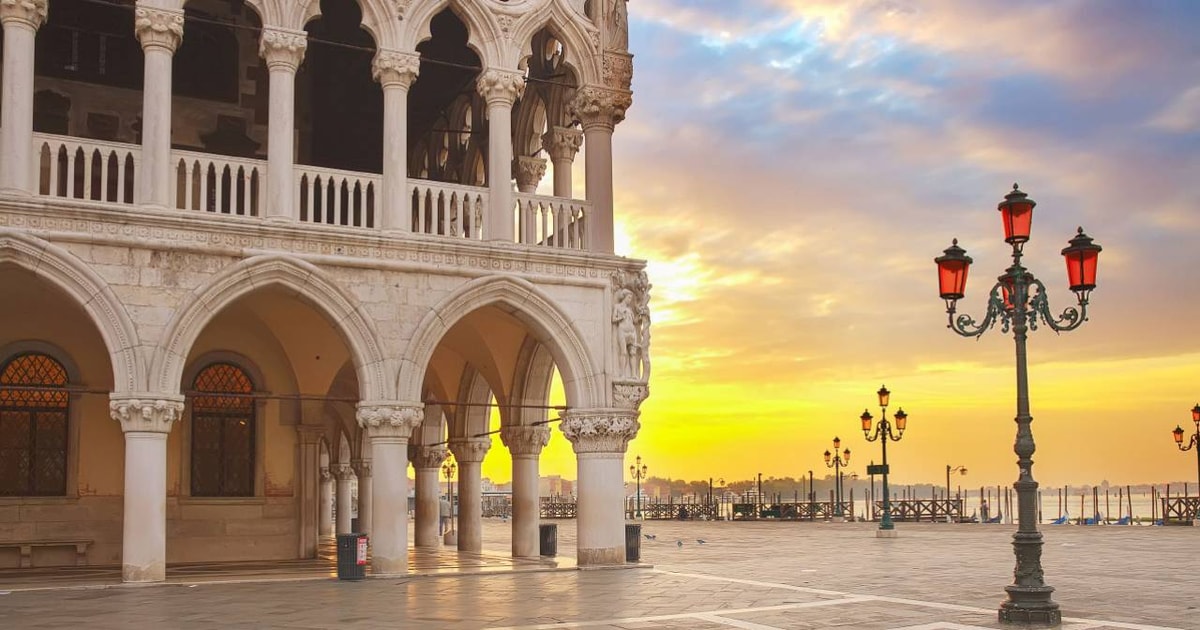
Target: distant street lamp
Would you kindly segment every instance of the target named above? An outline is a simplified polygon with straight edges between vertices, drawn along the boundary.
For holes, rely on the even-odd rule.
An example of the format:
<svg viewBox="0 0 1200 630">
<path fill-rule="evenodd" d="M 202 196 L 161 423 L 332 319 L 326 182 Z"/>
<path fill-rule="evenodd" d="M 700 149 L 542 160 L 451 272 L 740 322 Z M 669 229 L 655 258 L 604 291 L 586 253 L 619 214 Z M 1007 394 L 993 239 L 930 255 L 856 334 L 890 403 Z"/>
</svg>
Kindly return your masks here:
<svg viewBox="0 0 1200 630">
<path fill-rule="evenodd" d="M 636 510 L 635 519 L 639 519 L 643 518 L 642 509 L 642 495 L 640 489 L 640 484 L 646 477 L 648 469 L 646 465 L 642 463 L 640 455 L 636 457 L 636 464 L 630 466 L 630 472 L 631 476 L 636 482 Z"/>
<path fill-rule="evenodd" d="M 443 464 L 441 469 L 447 484 L 447 500 L 451 507 L 451 517 L 453 517 L 454 510 L 453 489 L 451 480 L 455 473 L 457 468 L 456 464 L 452 461 L 448 461 Z"/>
<path fill-rule="evenodd" d="M 972 260 L 955 242 L 934 260 L 938 268 L 939 291 L 946 304 L 950 329 L 963 337 L 979 337 L 1000 319 L 1003 333 L 1012 330 L 1016 348 L 1017 406 L 1017 434 L 1013 451 L 1018 455 L 1019 478 L 1014 484 L 1018 497 L 1018 529 L 1012 538 L 1016 563 L 1013 584 L 1006 587 L 1008 598 L 999 608 L 998 617 L 1002 623 L 1031 623 L 1054 625 L 1061 623 L 1061 609 L 1051 598 L 1054 588 L 1045 584 L 1041 562 L 1043 538 L 1037 527 L 1037 484 L 1032 475 L 1032 456 L 1035 451 L 1029 405 L 1026 341 L 1027 331 L 1036 328 L 1039 320 L 1056 332 L 1075 330 L 1087 319 L 1088 297 L 1096 285 L 1096 271 L 1100 247 L 1080 229 L 1061 252 L 1066 261 L 1070 289 L 1076 294 L 1078 307 L 1069 307 L 1057 318 L 1051 313 L 1046 287 L 1021 265 L 1023 245 L 1029 240 L 1034 202 L 1014 184 L 1013 189 L 998 206 L 1005 231 L 1005 241 L 1011 245 L 1013 263 L 998 279 L 989 294 L 986 314 L 980 323 L 965 313 L 956 317 L 956 301 L 964 296 L 967 273 Z"/>
<path fill-rule="evenodd" d="M 1174 440 L 1180 451 L 1187 451 L 1195 448 L 1197 456 L 1197 461 L 1198 489 L 1200 489 L 1200 404 L 1197 404 L 1192 410 L 1192 418 L 1196 427 L 1195 433 L 1189 439 L 1187 446 L 1183 445 L 1184 430 L 1179 426 L 1172 432 Z"/>
<path fill-rule="evenodd" d="M 835 495 L 834 516 L 839 518 L 844 516 L 842 508 L 842 492 L 840 468 L 848 465 L 851 453 L 847 447 L 842 453 L 837 453 L 840 446 L 840 438 L 835 437 L 833 442 L 834 449 L 832 453 L 827 449 L 824 453 L 824 460 L 828 468 L 834 468 L 835 472 Z"/>
<path fill-rule="evenodd" d="M 902 408 L 897 410 L 894 415 L 896 433 L 892 429 L 892 423 L 887 420 L 886 410 L 890 400 L 890 393 L 885 386 L 881 386 L 877 393 L 879 404 L 881 408 L 881 416 L 872 433 L 873 417 L 866 409 L 860 417 L 861 425 L 864 436 L 868 442 L 880 441 L 882 445 L 882 475 L 883 511 L 879 528 L 877 532 L 877 537 L 893 537 L 895 528 L 890 513 L 890 492 L 888 482 L 887 441 L 900 441 L 906 428 L 907 415 Z"/>
<path fill-rule="evenodd" d="M 950 509 L 951 491 L 951 485 L 950 480 L 951 474 L 957 472 L 965 476 L 967 473 L 967 468 L 964 466 L 959 466 L 953 467 L 950 465 L 946 465 L 946 478 L 947 522 L 951 521 Z M 960 517 L 963 516 L 960 511 Z"/>
</svg>

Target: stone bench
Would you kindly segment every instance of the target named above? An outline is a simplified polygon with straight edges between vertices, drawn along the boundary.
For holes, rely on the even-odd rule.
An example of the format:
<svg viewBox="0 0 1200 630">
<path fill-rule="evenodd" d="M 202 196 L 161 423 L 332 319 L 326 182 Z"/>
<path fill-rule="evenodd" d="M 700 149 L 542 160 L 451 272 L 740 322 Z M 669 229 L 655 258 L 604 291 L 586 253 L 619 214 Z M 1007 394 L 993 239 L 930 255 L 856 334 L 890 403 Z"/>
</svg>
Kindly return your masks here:
<svg viewBox="0 0 1200 630">
<path fill-rule="evenodd" d="M 93 540 L 36 540 L 32 541 L 10 541 L 0 542 L 0 548 L 18 548 L 20 555 L 20 568 L 32 568 L 32 550 L 36 547 L 74 547 L 76 552 L 75 561 L 75 566 L 87 566 L 87 560 L 86 555 L 88 547 L 92 544 Z"/>
</svg>

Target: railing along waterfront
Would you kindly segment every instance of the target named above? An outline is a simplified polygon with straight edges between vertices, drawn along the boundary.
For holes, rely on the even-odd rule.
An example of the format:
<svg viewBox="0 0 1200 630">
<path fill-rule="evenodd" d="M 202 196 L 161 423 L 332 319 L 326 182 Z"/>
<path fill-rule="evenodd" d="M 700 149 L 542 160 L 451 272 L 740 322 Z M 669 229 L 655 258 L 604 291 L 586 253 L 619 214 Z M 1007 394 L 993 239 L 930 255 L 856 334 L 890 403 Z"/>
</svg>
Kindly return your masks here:
<svg viewBox="0 0 1200 630">
<path fill-rule="evenodd" d="M 134 203 L 136 173 L 140 166 L 141 147 L 136 145 L 47 134 L 35 133 L 33 155 L 38 193 L 44 196 L 127 204 Z"/>
<path fill-rule="evenodd" d="M 587 215 L 591 205 L 584 201 L 566 199 L 522 193 L 515 193 L 518 242 L 529 245 L 540 245 L 560 248 L 585 249 L 585 232 Z"/>
<path fill-rule="evenodd" d="M 412 231 L 418 233 L 457 237 L 478 240 L 484 239 L 483 229 L 488 205 L 487 188 L 411 179 L 407 181 L 411 202 Z"/>
<path fill-rule="evenodd" d="M 1165 497 L 1161 499 L 1162 508 L 1161 512 L 1163 525 L 1190 525 L 1200 517 L 1200 497 Z"/>
<path fill-rule="evenodd" d="M 541 497 L 539 505 L 540 518 L 545 519 L 571 519 L 576 518 L 577 514 L 576 509 L 576 502 L 572 499 L 568 499 L 564 497 Z"/>
<path fill-rule="evenodd" d="M 890 504 L 891 520 L 898 522 L 918 522 L 922 521 L 937 522 L 945 522 L 948 516 L 952 521 L 959 522 L 964 520 L 962 499 L 909 499 L 905 500 L 892 500 Z M 883 509 L 883 501 L 874 501 L 875 518 L 881 517 Z"/>
<path fill-rule="evenodd" d="M 170 193 L 177 209 L 243 216 L 262 216 L 266 165 L 265 161 L 180 150 L 175 150 L 171 152 L 172 162 L 172 188 Z"/>
<path fill-rule="evenodd" d="M 376 227 L 382 176 L 375 174 L 338 170 L 312 166 L 295 165 L 295 175 L 298 188 L 297 202 L 300 222 L 359 227 Z"/>
<path fill-rule="evenodd" d="M 834 501 L 823 502 L 761 503 L 734 503 L 732 507 L 732 520 L 772 519 L 779 520 L 820 520 L 836 518 L 838 510 Z M 840 506 L 842 515 L 851 520 L 854 518 L 853 502 L 843 501 Z"/>
</svg>

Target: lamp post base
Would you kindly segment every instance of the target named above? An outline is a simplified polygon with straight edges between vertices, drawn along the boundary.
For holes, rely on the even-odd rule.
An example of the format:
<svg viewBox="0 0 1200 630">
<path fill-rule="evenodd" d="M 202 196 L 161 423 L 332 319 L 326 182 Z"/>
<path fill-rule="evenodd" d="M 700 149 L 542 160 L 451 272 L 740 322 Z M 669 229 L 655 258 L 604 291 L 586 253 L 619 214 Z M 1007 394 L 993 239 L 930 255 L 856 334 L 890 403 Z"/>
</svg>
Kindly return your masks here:
<svg viewBox="0 0 1200 630">
<path fill-rule="evenodd" d="M 898 534 L 898 531 L 894 529 L 877 529 L 875 533 L 877 538 L 896 538 Z"/>
<path fill-rule="evenodd" d="M 1011 585 L 1004 588 L 1009 595 L 1009 600 L 1001 604 L 998 613 L 998 620 L 1002 623 L 1054 626 L 1060 625 L 1062 621 L 1062 615 L 1059 605 L 1050 598 L 1054 588 L 1049 586 L 1039 587 L 1026 587 Z"/>
</svg>

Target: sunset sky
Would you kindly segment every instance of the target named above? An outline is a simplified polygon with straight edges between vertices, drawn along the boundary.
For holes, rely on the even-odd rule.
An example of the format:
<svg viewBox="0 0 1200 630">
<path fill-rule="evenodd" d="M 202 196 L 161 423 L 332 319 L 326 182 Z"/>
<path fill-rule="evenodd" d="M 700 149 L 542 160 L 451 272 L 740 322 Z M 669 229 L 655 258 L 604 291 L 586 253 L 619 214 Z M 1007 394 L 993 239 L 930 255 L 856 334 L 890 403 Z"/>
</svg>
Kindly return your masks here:
<svg viewBox="0 0 1200 630">
<path fill-rule="evenodd" d="M 1169 432 L 1179 423 L 1192 430 L 1189 410 L 1200 398 L 1200 2 L 1183 1 L 961 1 L 639 0 L 630 3 L 631 47 L 635 57 L 634 106 L 614 135 L 618 253 L 649 260 L 654 316 L 652 397 L 643 405 L 642 428 L 627 457 L 642 456 L 652 475 L 687 479 L 826 474 L 821 455 L 836 435 L 853 451 L 851 470 L 861 473 L 880 448 L 863 440 L 857 419 L 865 407 L 878 417 L 875 391 L 885 383 L 909 416 L 909 431 L 888 451 L 895 483 L 938 481 L 949 463 L 970 468 L 964 486 L 1014 481 L 1015 386 L 1013 340 L 997 328 L 976 342 L 949 332 L 932 261 L 956 236 L 975 261 L 960 312 L 981 316 L 992 280 L 1010 263 L 996 206 L 1015 181 L 1038 203 L 1025 263 L 1050 289 L 1055 312 L 1073 304 L 1059 251 L 1080 225 L 1104 247 L 1088 323 L 1073 333 L 1033 332 L 1029 342 L 1036 478 L 1045 485 L 1196 481 L 1196 457 L 1176 451 Z M 543 473 L 576 477 L 569 443 L 557 431 L 543 458 Z M 493 449 L 484 473 L 506 481 L 508 464 Z"/>
</svg>

